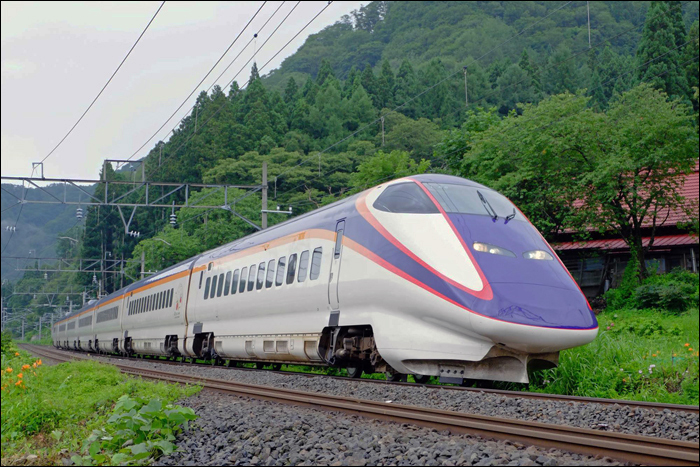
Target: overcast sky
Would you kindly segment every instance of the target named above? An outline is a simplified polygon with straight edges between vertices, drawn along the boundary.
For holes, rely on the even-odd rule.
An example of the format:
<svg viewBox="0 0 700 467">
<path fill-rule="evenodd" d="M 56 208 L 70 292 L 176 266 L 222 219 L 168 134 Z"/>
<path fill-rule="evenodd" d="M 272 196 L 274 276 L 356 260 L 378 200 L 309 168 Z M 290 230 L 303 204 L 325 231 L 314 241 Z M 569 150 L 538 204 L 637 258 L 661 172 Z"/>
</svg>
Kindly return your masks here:
<svg viewBox="0 0 700 467">
<path fill-rule="evenodd" d="M 2 2 L 1 6 L 2 28 L 1 163 L 3 176 L 29 176 L 32 163 L 42 160 L 70 129 L 107 81 L 162 2 Z M 95 105 L 67 139 L 45 162 L 45 177 L 97 179 L 103 158 L 125 159 L 132 155 L 166 120 L 208 71 L 258 9 L 263 2 L 166 2 L 151 26 Z M 263 30 L 259 31 L 256 60 L 260 67 L 328 3 L 305 1 L 300 4 L 263 49 L 261 45 L 297 2 L 286 2 Z M 362 2 L 340 2 L 336 1 L 270 64 L 263 74 L 278 66 L 304 42 L 308 35 L 319 31 L 360 6 Z M 238 41 L 199 89 L 207 89 L 282 2 L 267 3 Z M 195 101 L 196 92 L 177 115 L 135 158 L 144 156 L 158 139 L 164 139 Z M 249 47 L 217 83 L 225 86 L 253 54 L 253 47 Z M 249 76 L 249 65 L 236 79 L 242 85 Z"/>
</svg>

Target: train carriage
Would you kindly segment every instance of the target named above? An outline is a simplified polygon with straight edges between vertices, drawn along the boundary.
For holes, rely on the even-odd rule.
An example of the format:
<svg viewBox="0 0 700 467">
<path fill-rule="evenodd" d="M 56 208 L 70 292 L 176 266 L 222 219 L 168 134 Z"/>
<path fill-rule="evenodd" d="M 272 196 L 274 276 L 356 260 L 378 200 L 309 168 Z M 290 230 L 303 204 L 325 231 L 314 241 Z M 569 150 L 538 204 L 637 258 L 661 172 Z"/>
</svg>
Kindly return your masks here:
<svg viewBox="0 0 700 467">
<path fill-rule="evenodd" d="M 118 350 L 123 353 L 253 361 L 262 363 L 307 362 L 346 368 L 352 377 L 367 371 L 386 371 L 390 377 L 402 374 L 526 382 L 530 369 L 557 365 L 559 351 L 592 341 L 597 333 L 597 322 L 584 296 L 550 246 L 511 201 L 487 187 L 465 179 L 442 175 L 420 175 L 387 183 L 205 253 L 114 293 L 109 299 L 122 306 Z M 76 336 L 71 317 L 65 319 L 67 342 Z M 114 351 L 115 346 L 105 347 L 98 332 L 101 350 Z M 105 340 L 115 339 L 116 325 Z"/>
</svg>

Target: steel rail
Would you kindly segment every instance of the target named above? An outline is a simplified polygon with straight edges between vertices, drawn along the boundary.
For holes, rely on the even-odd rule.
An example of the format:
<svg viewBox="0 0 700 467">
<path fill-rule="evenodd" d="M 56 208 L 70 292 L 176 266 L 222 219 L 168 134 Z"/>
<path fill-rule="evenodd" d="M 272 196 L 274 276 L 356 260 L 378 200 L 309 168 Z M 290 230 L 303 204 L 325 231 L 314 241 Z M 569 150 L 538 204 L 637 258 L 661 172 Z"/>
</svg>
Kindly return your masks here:
<svg viewBox="0 0 700 467">
<path fill-rule="evenodd" d="M 183 384 L 198 384 L 207 389 L 245 397 L 343 412 L 399 423 L 407 423 L 488 438 L 507 440 L 595 456 L 606 456 L 620 460 L 648 465 L 697 465 L 700 461 L 697 443 L 611 432 L 601 432 L 589 429 L 502 418 L 349 398 L 294 390 L 241 383 L 211 378 L 196 377 L 149 369 L 135 368 L 129 365 L 115 364 L 118 369 L 127 374 L 158 380 Z M 32 346 L 31 351 L 59 360 L 67 360 L 71 358 L 86 359 L 90 357 L 79 355 L 67 356 L 55 351 L 38 350 Z"/>
<path fill-rule="evenodd" d="M 261 370 L 253 368 L 217 366 L 217 368 L 229 368 L 241 371 L 262 371 L 282 375 L 314 377 L 323 377 L 341 381 L 355 381 L 363 383 L 414 387 L 420 386 L 431 389 L 442 390 L 461 391 L 499 395 L 510 398 L 519 398 L 541 400 L 551 400 L 563 402 L 590 403 L 595 403 L 603 405 L 618 405 L 650 410 L 666 410 L 681 411 L 700 415 L 700 410 L 698 406 L 678 404 L 643 401 L 624 400 L 567 395 L 495 389 L 439 385 L 423 383 L 413 383 L 398 381 L 391 381 L 371 379 L 358 379 L 345 376 L 332 376 L 314 373 L 308 373 L 292 371 L 272 370 Z M 190 363 L 165 360 L 155 357 L 144 360 L 165 365 L 200 366 L 212 367 L 212 363 Z M 128 359 L 143 360 L 137 357 L 129 357 L 107 354 L 99 354 L 100 357 L 119 359 Z M 71 352 L 80 356 L 81 352 L 70 350 L 62 350 L 58 352 Z M 292 362 L 293 365 L 304 365 L 304 363 Z M 241 361 L 245 363 L 256 363 L 254 362 Z M 285 365 L 288 362 L 279 362 Z M 278 362 L 269 362 L 269 364 Z"/>
</svg>

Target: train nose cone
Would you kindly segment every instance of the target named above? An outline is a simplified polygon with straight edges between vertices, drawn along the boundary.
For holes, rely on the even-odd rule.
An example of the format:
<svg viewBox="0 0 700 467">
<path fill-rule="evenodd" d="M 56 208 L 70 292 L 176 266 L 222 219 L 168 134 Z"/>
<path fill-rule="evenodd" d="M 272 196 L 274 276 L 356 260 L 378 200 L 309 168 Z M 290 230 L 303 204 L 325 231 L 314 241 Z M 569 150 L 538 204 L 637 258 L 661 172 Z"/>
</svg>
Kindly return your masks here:
<svg viewBox="0 0 700 467">
<path fill-rule="evenodd" d="M 492 283 L 494 295 L 491 305 L 496 312 L 495 317 L 501 320 L 519 324 L 574 329 L 589 329 L 597 326 L 597 322 L 586 301 L 578 290 L 542 285 L 515 283 Z"/>
</svg>

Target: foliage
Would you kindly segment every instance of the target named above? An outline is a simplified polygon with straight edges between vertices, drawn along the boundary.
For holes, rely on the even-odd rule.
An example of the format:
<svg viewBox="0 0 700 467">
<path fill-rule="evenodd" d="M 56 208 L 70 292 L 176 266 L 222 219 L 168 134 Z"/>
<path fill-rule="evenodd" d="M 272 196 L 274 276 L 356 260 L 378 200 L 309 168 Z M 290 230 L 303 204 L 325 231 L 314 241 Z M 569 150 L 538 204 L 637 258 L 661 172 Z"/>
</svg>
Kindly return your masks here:
<svg viewBox="0 0 700 467">
<path fill-rule="evenodd" d="M 419 162 L 412 160 L 405 151 L 394 150 L 389 153 L 378 152 L 359 165 L 357 172 L 352 175 L 352 183 L 355 188 L 367 188 L 387 180 L 415 174 L 424 173 L 429 169 L 430 163 L 424 159 Z"/>
<path fill-rule="evenodd" d="M 598 338 L 592 344 L 563 351 L 557 368 L 535 374 L 529 389 L 549 393 L 685 404 L 698 406 L 698 310 L 695 306 L 679 316 L 664 313 L 658 310 L 629 310 L 607 311 L 597 317 L 601 328 Z"/>
<path fill-rule="evenodd" d="M 640 308 L 653 308 L 665 310 L 674 313 L 679 313 L 691 307 L 698 307 L 698 275 L 684 270 L 675 270 L 668 274 L 653 275 L 646 279 L 643 284 L 634 290 L 633 303 Z"/>
<path fill-rule="evenodd" d="M 1 345 L 1 353 L 4 354 L 10 351 L 10 349 L 14 347 L 13 341 L 10 333 L 6 331 L 3 331 L 2 334 L 0 343 Z"/>
<path fill-rule="evenodd" d="M 679 60 L 683 51 L 682 47 L 686 41 L 685 29 L 680 12 L 681 4 L 677 2 L 654 1 L 647 13 L 647 18 L 636 55 L 637 63 L 640 67 L 637 72 L 639 80 L 651 83 L 657 89 L 676 99 L 687 100 L 690 95 L 685 69 Z"/>
<path fill-rule="evenodd" d="M 605 295 L 607 306 L 611 309 L 616 310 L 626 308 L 630 304 L 630 300 L 639 284 L 639 262 L 638 257 L 633 251 L 623 273 L 622 279 L 618 287 L 608 290 Z"/>
<path fill-rule="evenodd" d="M 60 450 L 78 451 L 81 447 L 80 440 L 87 438 L 93 430 L 103 427 L 115 403 L 125 394 L 143 400 L 157 399 L 168 403 L 198 391 L 198 387 L 183 386 L 149 382 L 123 375 L 115 367 L 90 361 L 73 362 L 50 366 L 44 366 L 24 351 L 16 351 L 2 355 L 2 419 L 2 458 L 26 453 L 37 454 L 46 463 L 60 462 Z"/>
<path fill-rule="evenodd" d="M 76 465 L 111 465 L 129 463 L 145 463 L 151 458 L 172 453 L 176 447 L 173 442 L 177 433 L 187 428 L 188 422 L 197 418 L 192 409 L 164 403 L 158 399 L 146 400 L 142 398 L 133 399 L 125 394 L 118 399 L 112 414 L 107 420 L 105 427 L 94 431 L 83 444 L 83 452 L 88 453 L 82 456 L 74 455 L 72 459 Z"/>
<path fill-rule="evenodd" d="M 665 95 L 646 84 L 640 84 L 620 96 L 607 111 L 597 111 L 589 107 L 591 99 L 581 94 L 565 94 L 548 97 L 538 104 L 521 105 L 522 116 L 513 112 L 506 118 L 484 131 L 473 135 L 470 149 L 463 157 L 460 174 L 496 188 L 516 203 L 542 232 L 550 235 L 567 227 L 585 235 L 592 230 L 619 234 L 638 255 L 641 275 L 645 273 L 644 253 L 652 246 L 656 229 L 672 211 L 687 209 L 686 202 L 680 189 L 683 179 L 678 173 L 688 173 L 697 162 L 698 136 L 687 108 L 667 100 Z M 643 230 L 651 226 L 651 245 L 642 246 Z"/>
</svg>

